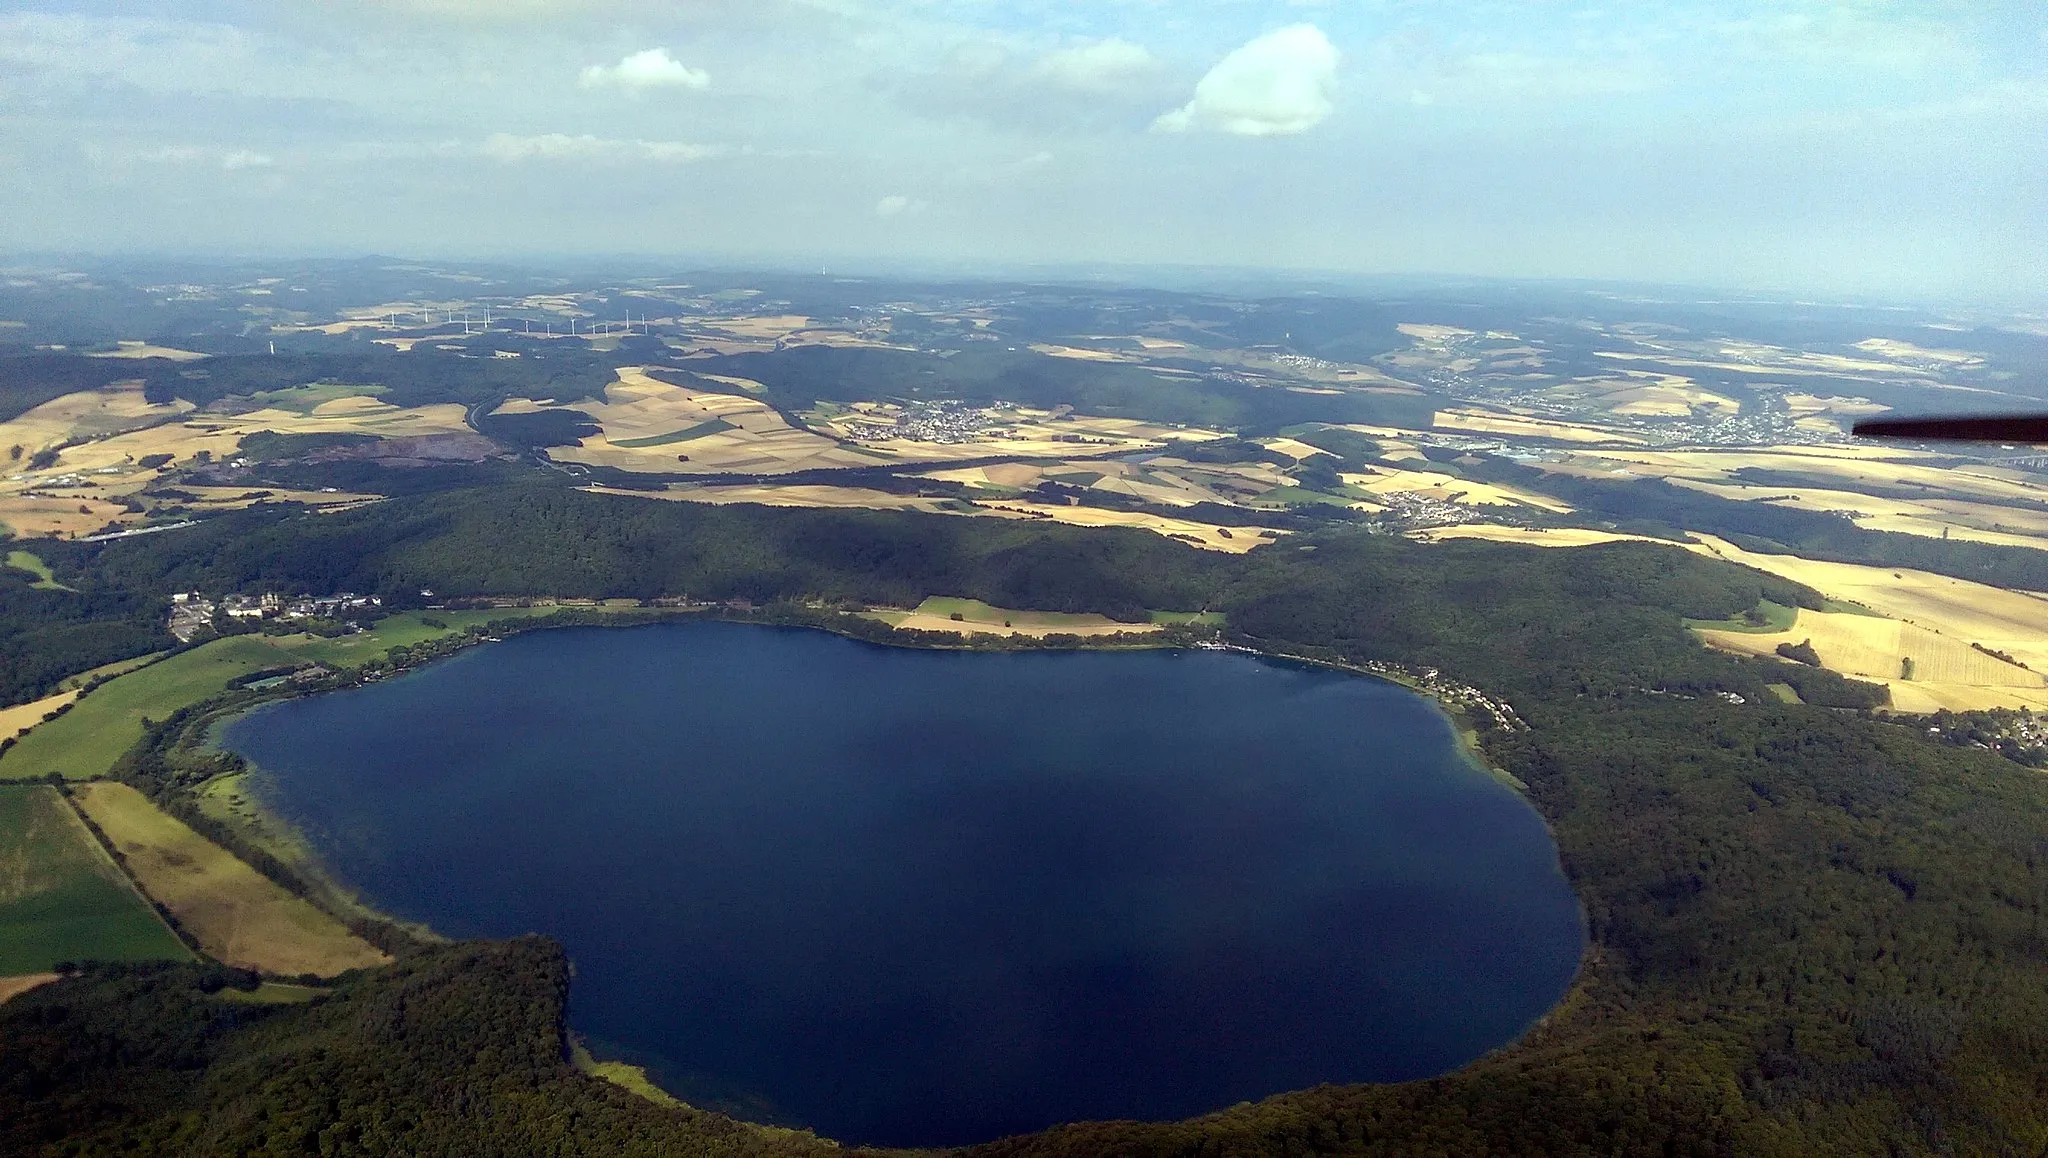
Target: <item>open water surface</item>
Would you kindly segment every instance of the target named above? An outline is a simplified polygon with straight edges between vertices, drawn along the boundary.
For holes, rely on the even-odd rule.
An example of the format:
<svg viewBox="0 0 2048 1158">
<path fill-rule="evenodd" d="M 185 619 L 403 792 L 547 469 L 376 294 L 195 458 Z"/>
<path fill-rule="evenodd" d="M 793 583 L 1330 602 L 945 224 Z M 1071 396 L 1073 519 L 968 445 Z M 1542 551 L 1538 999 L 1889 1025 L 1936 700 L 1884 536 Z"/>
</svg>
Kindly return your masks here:
<svg viewBox="0 0 2048 1158">
<path fill-rule="evenodd" d="M 1321 1082 L 1389 1081 L 1437 1075 L 1514 1039 L 1564 993 L 1583 947 L 1583 922 L 1542 822 L 1520 798 L 1459 758 L 1449 724 L 1430 704 L 1396 685 L 1230 654 L 1169 652 L 975 653 L 887 649 L 812 631 L 704 623 L 539 632 L 476 648 L 401 679 L 258 710 L 227 729 L 226 743 L 258 764 L 267 803 L 305 828 L 330 870 L 383 910 L 461 938 L 544 932 L 564 942 L 577 967 L 570 1022 L 597 1043 L 642 1064 L 683 1099 L 852 1141 L 901 1145 L 966 1143 L 1084 1118 L 1174 1119 Z"/>
</svg>

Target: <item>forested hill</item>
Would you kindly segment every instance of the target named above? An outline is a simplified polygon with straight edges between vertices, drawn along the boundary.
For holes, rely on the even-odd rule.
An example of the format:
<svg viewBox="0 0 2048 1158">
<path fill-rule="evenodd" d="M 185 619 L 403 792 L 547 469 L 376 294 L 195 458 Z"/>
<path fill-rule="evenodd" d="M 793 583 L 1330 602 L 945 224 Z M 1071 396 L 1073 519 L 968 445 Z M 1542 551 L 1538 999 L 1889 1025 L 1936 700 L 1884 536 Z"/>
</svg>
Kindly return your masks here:
<svg viewBox="0 0 2048 1158">
<path fill-rule="evenodd" d="M 1822 673 L 1705 653 L 1684 631 L 1682 617 L 1722 618 L 1767 598 L 1813 605 L 1811 591 L 1672 549 L 1638 543 L 1553 551 L 1480 543 L 1428 547 L 1351 532 L 1292 537 L 1243 557 L 1204 553 L 1152 535 L 917 515 L 699 507 L 541 489 L 440 495 L 322 517 L 234 516 L 174 534 L 52 552 L 61 579 L 92 599 L 181 586 L 496 593 L 912 602 L 928 593 L 967 595 L 1005 606 L 1136 616 L 1145 609 L 1222 610 L 1240 635 L 1288 652 L 1431 665 L 1511 700 L 1533 729 L 1481 738 L 1549 820 L 1590 923 L 1585 973 L 1559 1010 L 1525 1040 L 1448 1077 L 1393 1087 L 1319 1087 L 1177 1125 L 1085 1124 L 981 1147 L 988 1155 L 1430 1153 L 1744 1154 L 2039 1153 L 2048 1143 L 2048 862 L 2048 780 L 1990 753 L 1936 746 L 1915 730 L 1822 703 L 1870 703 L 1863 689 Z M 801 1140 L 749 1132 L 713 1117 L 632 1107 L 630 1145 L 609 1093 L 579 1083 L 543 1048 L 494 1039 L 490 997 L 554 959 L 535 950 L 503 971 L 504 949 L 477 949 L 477 968 L 457 969 L 441 953 L 351 982 L 340 1010 L 390 1009 L 394 994 L 454 993 L 433 1030 L 467 1058 L 414 1097 L 356 1059 L 387 1056 L 398 1073 L 429 1049 L 404 1021 L 347 1019 L 335 1004 L 268 1012 L 254 1029 L 174 995 L 187 974 L 109 974 L 57 984 L 0 1010 L 0 1151 L 21 1150 L 73 1123 L 149 1140 L 162 1153 L 307 1152 L 324 1136 L 342 1152 L 448 1153 L 485 1101 L 497 1108 L 471 1153 L 734 1153 Z M 1779 704 L 1765 689 L 1794 673 L 1805 705 Z M 364 1135 L 369 1106 L 390 1097 L 406 1108 Z M 498 1125 L 532 1122 L 532 1142 Z"/>
</svg>

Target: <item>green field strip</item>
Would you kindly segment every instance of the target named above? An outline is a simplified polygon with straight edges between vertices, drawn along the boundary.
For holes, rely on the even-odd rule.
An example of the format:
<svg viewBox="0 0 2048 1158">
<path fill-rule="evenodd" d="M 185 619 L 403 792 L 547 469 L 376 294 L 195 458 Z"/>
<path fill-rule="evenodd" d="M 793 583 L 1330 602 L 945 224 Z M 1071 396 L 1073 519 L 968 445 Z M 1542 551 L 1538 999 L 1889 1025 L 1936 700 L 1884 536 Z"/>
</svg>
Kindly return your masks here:
<svg viewBox="0 0 2048 1158">
<path fill-rule="evenodd" d="M 189 960 L 192 955 L 55 790 L 46 786 L 0 788 L 0 977 L 44 972 L 63 961 Z"/>
<path fill-rule="evenodd" d="M 1738 614 L 1723 620 L 1706 620 L 1688 619 L 1684 621 L 1688 628 L 1758 634 L 1769 634 L 1789 630 L 1796 625 L 1800 609 L 1762 600 L 1752 612 Z M 1748 617 L 1752 614 L 1759 616 L 1763 622 L 1755 622 Z"/>
<path fill-rule="evenodd" d="M 26 572 L 36 577 L 37 581 L 32 584 L 33 589 L 71 591 L 75 589 L 56 582 L 51 568 L 38 556 L 26 550 L 11 550 L 6 557 L 6 565 L 10 568 Z"/>
<path fill-rule="evenodd" d="M 682 430 L 662 435 L 622 440 L 608 440 L 613 447 L 631 449 L 648 448 L 679 444 L 720 432 L 737 429 L 733 424 L 721 418 L 714 418 Z"/>
<path fill-rule="evenodd" d="M 1166 626 L 1198 626 L 1221 627 L 1226 623 L 1225 613 L 1216 611 L 1188 612 L 1160 611 L 1156 610 L 1148 612 L 1151 623 Z"/>
</svg>

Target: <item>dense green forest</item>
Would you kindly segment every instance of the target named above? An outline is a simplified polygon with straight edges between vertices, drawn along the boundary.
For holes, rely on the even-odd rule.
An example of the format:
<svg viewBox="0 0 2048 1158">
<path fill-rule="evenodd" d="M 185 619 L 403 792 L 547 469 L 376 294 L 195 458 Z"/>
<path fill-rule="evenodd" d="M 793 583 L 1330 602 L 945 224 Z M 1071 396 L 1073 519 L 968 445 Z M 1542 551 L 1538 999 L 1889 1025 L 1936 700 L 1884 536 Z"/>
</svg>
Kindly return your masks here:
<svg viewBox="0 0 2048 1158">
<path fill-rule="evenodd" d="M 379 590 L 394 602 L 487 593 L 912 603 L 930 594 L 964 595 L 1002 606 L 1140 617 L 1148 609 L 1223 610 L 1236 637 L 1287 653 L 1430 666 L 1510 700 L 1532 729 L 1480 734 L 1488 756 L 1527 785 L 1587 911 L 1591 944 L 1582 977 L 1559 1009 L 1523 1041 L 1444 1078 L 1392 1086 L 1318 1087 L 1178 1124 L 1080 1124 L 977 1148 L 987 1155 L 1469 1153 L 1703 1154 L 2040 1153 L 2048 1143 L 2048 781 L 1993 752 L 1951 746 L 1858 709 L 1875 701 L 1863 687 L 1799 664 L 1738 659 L 1701 650 L 1682 620 L 1734 616 L 1761 600 L 1816 606 L 1814 592 L 1740 568 L 1646 543 L 1551 551 L 1479 542 L 1426 546 L 1343 528 L 1301 535 L 1241 557 L 1202 552 L 1155 535 L 919 515 L 664 504 L 537 486 L 443 493 L 320 517 L 261 511 L 225 516 L 184 531 L 106 544 L 54 544 L 47 557 L 81 604 L 178 589 Z M 759 1133 L 711 1115 L 665 1111 L 577 1077 L 560 1059 L 561 958 L 538 942 L 425 949 L 392 970 L 352 977 L 325 1003 L 257 1010 L 204 997 L 199 968 L 95 969 L 0 1008 L 0 1151 L 21 1152 L 79 1130 L 103 1153 L 128 1140 L 153 1153 L 739 1153 L 805 1150 L 807 1139 Z M 1795 677 L 1808 704 L 1778 704 L 1765 685 Z"/>
</svg>

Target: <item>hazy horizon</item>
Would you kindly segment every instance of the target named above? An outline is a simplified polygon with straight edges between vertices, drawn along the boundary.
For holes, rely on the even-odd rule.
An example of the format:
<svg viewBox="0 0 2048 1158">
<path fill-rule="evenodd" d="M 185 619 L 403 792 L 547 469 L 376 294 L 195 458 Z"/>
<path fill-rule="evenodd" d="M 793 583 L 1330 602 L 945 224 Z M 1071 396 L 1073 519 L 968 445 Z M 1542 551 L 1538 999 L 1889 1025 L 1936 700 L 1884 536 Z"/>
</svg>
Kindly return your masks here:
<svg viewBox="0 0 2048 1158">
<path fill-rule="evenodd" d="M 691 3 L 656 13 L 610 0 L 515 0 L 478 13 L 453 0 L 128 2 L 16 3 L 0 15 L 0 186 L 13 210 L 0 227 L 5 251 L 215 259 L 330 255 L 563 264 L 617 259 L 887 276 L 1073 277 L 1079 270 L 1211 272 L 1322 280 L 1425 278 L 1581 281 L 1783 295 L 2040 306 L 2048 287 L 2048 15 L 2028 3 L 1743 3 L 1528 10 L 1492 4 L 1252 2 L 988 4 L 957 0 L 775 0 Z"/>
</svg>

